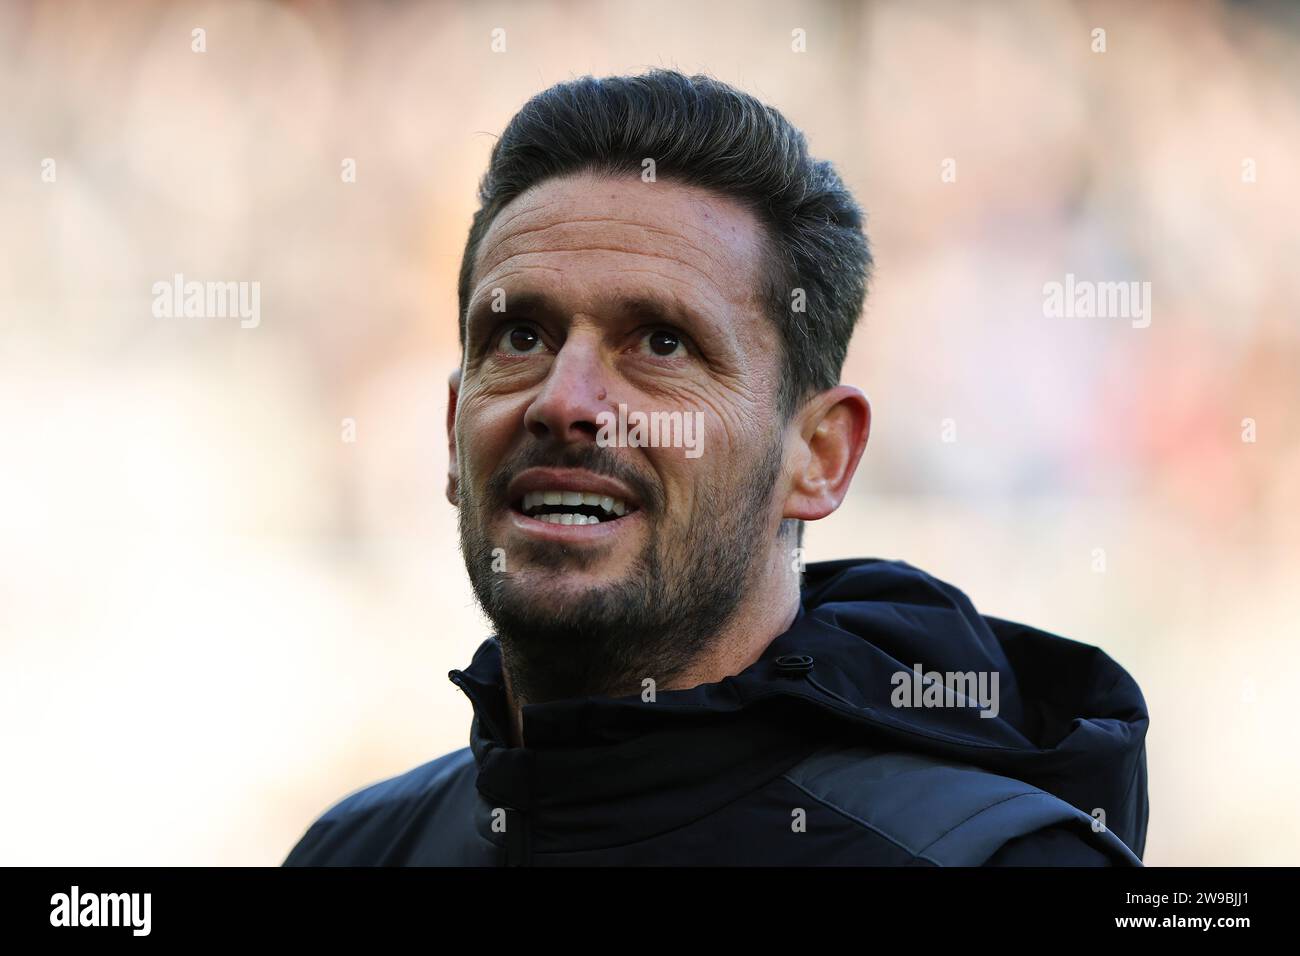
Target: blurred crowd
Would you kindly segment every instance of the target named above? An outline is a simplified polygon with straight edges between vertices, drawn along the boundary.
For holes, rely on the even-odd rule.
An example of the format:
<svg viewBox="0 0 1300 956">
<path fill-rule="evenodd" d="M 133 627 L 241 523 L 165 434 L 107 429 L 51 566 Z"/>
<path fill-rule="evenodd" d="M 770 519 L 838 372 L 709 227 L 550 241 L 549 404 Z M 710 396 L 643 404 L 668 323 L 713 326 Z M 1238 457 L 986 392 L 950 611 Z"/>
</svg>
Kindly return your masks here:
<svg viewBox="0 0 1300 956">
<path fill-rule="evenodd" d="M 447 679 L 488 633 L 467 584 L 445 486 L 447 374 L 458 364 L 455 284 L 477 186 L 495 135 L 530 94 L 564 79 L 666 66 L 718 76 L 774 104 L 806 132 L 814 155 L 832 160 L 866 209 L 876 271 L 843 378 L 866 389 L 875 411 L 872 438 L 843 512 L 807 529 L 808 559 L 869 555 L 905 559 L 966 589 L 980 609 L 1102 646 L 1139 680 L 1151 709 L 1149 864 L 1295 863 L 1300 762 L 1288 729 L 1290 687 L 1300 673 L 1300 180 L 1300 7 L 1282 3 L 685 2 L 621 3 L 101 3 L 88 0 L 0 5 L 0 761 L 0 815 L 28 823 L 0 831 L 0 864 L 277 864 L 308 823 L 339 795 L 465 745 L 471 710 Z M 261 321 L 154 316 L 151 287 L 174 276 L 260 283 Z M 1043 287 L 1066 278 L 1151 283 L 1151 322 L 1046 316 Z"/>
</svg>

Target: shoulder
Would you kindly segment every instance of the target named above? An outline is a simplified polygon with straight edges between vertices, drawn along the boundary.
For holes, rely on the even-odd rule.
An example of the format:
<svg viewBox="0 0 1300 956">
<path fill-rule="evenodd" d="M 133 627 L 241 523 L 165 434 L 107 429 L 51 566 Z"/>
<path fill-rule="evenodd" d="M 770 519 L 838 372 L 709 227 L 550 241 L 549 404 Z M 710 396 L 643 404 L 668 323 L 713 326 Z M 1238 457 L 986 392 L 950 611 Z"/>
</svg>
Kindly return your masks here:
<svg viewBox="0 0 1300 956">
<path fill-rule="evenodd" d="M 434 811 L 438 802 L 446 800 L 467 783 L 472 787 L 474 759 L 469 746 L 422 764 L 401 774 L 355 790 L 335 802 L 312 823 L 283 862 L 283 866 L 348 865 L 373 861 L 385 842 L 391 842 L 393 827 L 416 807 Z"/>
<path fill-rule="evenodd" d="M 878 750 L 864 745 L 823 749 L 787 772 L 784 778 L 843 816 L 907 852 L 917 864 L 948 866 L 1008 865 L 1140 865 L 1140 861 L 1111 832 L 1094 832 L 1091 818 L 1076 807 L 1024 781 L 971 765 L 914 753 Z"/>
<path fill-rule="evenodd" d="M 444 785 L 461 771 L 474 764 L 469 746 L 422 764 L 401 774 L 361 788 L 343 797 L 323 813 L 318 822 L 337 821 L 422 797 Z"/>
<path fill-rule="evenodd" d="M 1068 826 L 1051 826 L 1007 841 L 982 865 L 1016 867 L 1073 866 L 1104 867 L 1118 865 L 1113 858 L 1090 843 Z"/>
</svg>

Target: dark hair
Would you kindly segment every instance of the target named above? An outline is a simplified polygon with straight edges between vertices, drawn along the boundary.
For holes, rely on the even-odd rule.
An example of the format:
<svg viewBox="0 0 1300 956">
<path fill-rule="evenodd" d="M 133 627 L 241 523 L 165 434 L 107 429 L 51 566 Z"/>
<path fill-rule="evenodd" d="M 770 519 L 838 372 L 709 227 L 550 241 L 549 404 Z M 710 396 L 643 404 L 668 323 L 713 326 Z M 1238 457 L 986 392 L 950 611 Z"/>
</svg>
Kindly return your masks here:
<svg viewBox="0 0 1300 956">
<path fill-rule="evenodd" d="M 787 419 L 806 397 L 837 384 L 855 323 L 861 312 L 872 261 L 860 209 L 829 162 L 810 158 L 804 136 L 776 110 L 714 78 L 658 69 L 639 76 L 585 77 L 556 85 L 534 96 L 513 117 L 492 149 L 488 169 L 479 187 L 480 206 L 471 225 L 458 280 L 460 337 L 464 345 L 472 273 L 480 242 L 501 208 L 527 189 L 553 177 L 582 171 L 641 173 L 644 159 L 654 159 L 656 176 L 711 190 L 744 204 L 765 227 L 769 262 L 761 298 L 783 341 L 783 372 L 776 404 Z M 795 308 L 796 290 L 803 290 L 803 312 Z"/>
<path fill-rule="evenodd" d="M 479 191 L 480 208 L 473 218 L 459 276 L 460 336 L 464 344 L 471 277 L 480 241 L 501 209 L 527 189 L 553 177 L 583 171 L 641 173 L 643 160 L 654 159 L 656 176 L 710 189 L 744 204 L 768 229 L 769 265 L 763 299 L 785 345 L 778 406 L 787 417 L 808 395 L 837 385 L 854 325 L 862 309 L 871 262 L 861 211 L 830 163 L 810 158 L 803 134 L 776 110 L 716 79 L 658 68 L 643 75 L 603 78 L 585 77 L 553 86 L 531 98 L 513 117 L 494 146 Z M 803 290 L 805 312 L 794 309 L 794 290 Z"/>
</svg>

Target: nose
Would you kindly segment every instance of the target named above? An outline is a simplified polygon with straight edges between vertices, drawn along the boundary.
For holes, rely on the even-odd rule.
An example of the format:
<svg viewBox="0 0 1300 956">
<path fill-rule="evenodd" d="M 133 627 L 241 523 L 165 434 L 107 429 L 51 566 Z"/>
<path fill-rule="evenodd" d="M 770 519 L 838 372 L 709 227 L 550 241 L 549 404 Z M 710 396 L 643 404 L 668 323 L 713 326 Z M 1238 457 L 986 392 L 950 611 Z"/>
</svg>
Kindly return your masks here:
<svg viewBox="0 0 1300 956">
<path fill-rule="evenodd" d="M 556 354 L 541 389 L 526 410 L 524 418 L 525 427 L 535 438 L 549 438 L 563 444 L 595 440 L 599 429 L 598 414 L 608 409 L 605 381 L 608 372 L 597 343 L 592 336 L 571 333 Z"/>
</svg>

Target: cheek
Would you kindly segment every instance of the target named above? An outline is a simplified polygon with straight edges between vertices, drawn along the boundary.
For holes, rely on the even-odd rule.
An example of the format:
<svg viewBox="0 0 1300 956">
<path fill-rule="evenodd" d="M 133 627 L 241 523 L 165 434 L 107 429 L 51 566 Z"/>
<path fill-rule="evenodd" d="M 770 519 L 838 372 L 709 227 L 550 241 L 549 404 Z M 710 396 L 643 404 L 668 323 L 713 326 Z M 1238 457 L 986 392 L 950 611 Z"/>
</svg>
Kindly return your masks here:
<svg viewBox="0 0 1300 956">
<path fill-rule="evenodd" d="M 687 413 L 701 412 L 703 425 L 703 454 L 729 457 L 734 461 L 742 460 L 747 450 L 763 439 L 763 429 L 770 426 L 769 414 L 748 391 L 722 387 L 713 382 L 703 385 L 692 383 L 675 388 L 671 404 Z"/>
<path fill-rule="evenodd" d="M 462 397 L 457 416 L 457 448 L 461 471 L 476 485 L 481 485 L 504 457 L 514 437 L 522 427 L 524 404 L 497 396 L 470 395 Z"/>
<path fill-rule="evenodd" d="M 665 512 L 661 517 L 679 541 L 688 539 L 708 524 L 703 520 L 717 514 L 727 501 L 730 465 L 726 453 L 710 445 L 708 436 L 703 444 L 704 452 L 699 458 L 686 458 L 682 448 L 664 448 L 650 449 L 654 454 L 651 464 L 659 479 L 666 502 Z"/>
<path fill-rule="evenodd" d="M 745 402 L 725 401 L 703 392 L 696 392 L 676 406 L 683 412 L 685 428 L 679 433 L 687 447 L 648 448 L 644 450 L 668 492 L 670 500 L 675 497 L 689 500 L 704 496 L 712 490 L 714 500 L 727 494 L 766 464 L 772 439 L 770 431 L 775 426 L 768 413 Z"/>
</svg>

